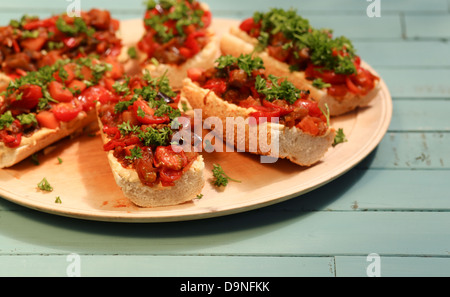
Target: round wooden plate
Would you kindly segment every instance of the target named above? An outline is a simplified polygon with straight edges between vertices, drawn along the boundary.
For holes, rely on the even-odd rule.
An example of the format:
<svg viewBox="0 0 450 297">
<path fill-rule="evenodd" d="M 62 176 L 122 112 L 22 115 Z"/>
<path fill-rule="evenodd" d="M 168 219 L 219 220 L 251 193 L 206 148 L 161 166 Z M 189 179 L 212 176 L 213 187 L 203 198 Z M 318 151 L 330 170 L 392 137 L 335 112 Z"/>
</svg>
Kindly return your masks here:
<svg viewBox="0 0 450 297">
<path fill-rule="evenodd" d="M 178 206 L 157 208 L 138 208 L 125 197 L 115 182 L 99 136 L 81 135 L 77 137 L 64 139 L 39 155 L 39 163 L 38 167 L 28 159 L 11 168 L 0 170 L 0 194 L 3 198 L 23 206 L 40 211 L 57 215 L 89 220 L 116 222 L 161 222 L 194 220 L 227 215 L 256 209 L 284 201 L 296 197 L 320 187 L 342 175 L 359 163 L 375 149 L 386 133 L 392 117 L 392 100 L 385 82 L 381 81 L 382 90 L 370 106 L 331 120 L 334 128 L 343 128 L 348 141 L 329 150 L 321 162 L 311 168 L 303 168 L 285 160 L 279 160 L 273 164 L 262 164 L 258 156 L 238 152 L 203 153 L 206 164 L 206 175 L 207 181 L 202 193 L 204 197 Z M 220 190 L 211 185 L 212 164 L 220 164 L 229 176 L 243 182 L 239 183 L 231 182 L 226 188 Z M 122 28 L 124 43 L 130 45 L 137 41 L 143 32 L 141 20 L 123 21 Z M 237 25 L 237 20 L 216 19 L 213 25 L 220 36 L 232 25 Z M 37 184 L 45 177 L 53 188 L 53 192 L 44 192 L 38 189 Z"/>
</svg>

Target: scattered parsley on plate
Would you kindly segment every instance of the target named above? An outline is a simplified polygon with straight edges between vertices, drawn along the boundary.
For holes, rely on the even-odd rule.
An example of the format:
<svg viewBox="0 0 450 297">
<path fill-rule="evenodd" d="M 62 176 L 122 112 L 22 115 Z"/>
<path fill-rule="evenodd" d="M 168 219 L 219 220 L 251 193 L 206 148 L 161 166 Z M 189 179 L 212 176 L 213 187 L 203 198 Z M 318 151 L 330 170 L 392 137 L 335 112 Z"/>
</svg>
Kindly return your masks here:
<svg viewBox="0 0 450 297">
<path fill-rule="evenodd" d="M 214 164 L 213 167 L 212 174 L 213 172 L 214 179 L 213 184 L 218 187 L 224 186 L 224 187 L 228 185 L 229 181 L 231 181 L 240 183 L 242 182 L 231 178 L 227 175 L 225 173 L 223 169 L 220 165 Z"/>
</svg>

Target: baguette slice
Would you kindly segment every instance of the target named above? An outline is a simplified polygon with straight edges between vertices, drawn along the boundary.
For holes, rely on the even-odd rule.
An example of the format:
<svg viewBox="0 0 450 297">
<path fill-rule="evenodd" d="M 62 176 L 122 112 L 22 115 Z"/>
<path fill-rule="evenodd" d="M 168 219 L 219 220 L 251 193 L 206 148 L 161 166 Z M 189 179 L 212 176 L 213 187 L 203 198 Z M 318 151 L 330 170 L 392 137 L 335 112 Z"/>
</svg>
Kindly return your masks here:
<svg viewBox="0 0 450 297">
<path fill-rule="evenodd" d="M 134 169 L 124 168 L 113 154 L 113 151 L 108 151 L 107 156 L 115 180 L 117 184 L 121 189 L 126 197 L 137 206 L 147 208 L 171 206 L 181 204 L 190 201 L 200 194 L 205 184 L 204 173 L 205 165 L 201 155 L 194 161 L 188 171 L 186 171 L 180 179 L 176 181 L 174 186 L 166 187 L 161 186 L 161 184 L 151 187 L 143 185 L 140 180 L 137 173 Z M 109 141 L 105 133 L 101 133 L 103 141 L 105 144 Z M 102 123 L 99 120 L 100 131 L 103 131 Z"/>
<path fill-rule="evenodd" d="M 76 133 L 96 121 L 95 110 L 88 112 L 82 111 L 74 120 L 64 123 L 63 121 L 58 129 L 42 128 L 28 137 L 23 137 L 20 146 L 17 148 L 9 148 L 2 142 L 0 142 L 0 168 L 5 168 L 10 167 L 18 163 L 37 152 L 58 141 L 66 137 Z"/>
<path fill-rule="evenodd" d="M 91 125 L 90 129 L 98 128 L 96 119 L 95 102 L 102 96 L 98 90 L 109 91 L 103 86 L 107 83 L 103 79 L 114 80 L 121 76 L 121 66 L 117 63 L 109 73 L 106 67 L 97 73 L 98 78 L 97 85 L 90 87 L 85 86 L 84 90 L 78 95 L 71 94 L 69 98 L 66 92 L 68 85 L 53 79 L 64 68 L 71 78 L 72 73 L 83 68 L 86 61 L 74 60 L 58 61 L 55 65 L 43 67 L 38 72 L 32 72 L 10 84 L 4 98 L 0 97 L 1 116 L 12 111 L 16 114 L 14 120 L 18 120 L 21 115 L 33 115 L 36 122 L 34 130 L 22 131 L 22 126 L 12 134 L 21 135 L 20 143 L 13 147 L 7 146 L 2 138 L 0 138 L 0 168 L 10 167 L 50 145 Z M 45 112 L 54 116 L 52 121 L 48 117 L 40 122 L 38 116 L 44 111 L 38 108 L 42 98 L 44 86 L 48 93 L 47 96 L 58 95 L 61 102 L 52 97 L 52 104 L 46 103 Z M 21 88 L 26 86 L 34 87 L 38 86 L 42 94 L 35 94 L 31 96 L 40 96 L 39 103 L 35 102 L 36 98 L 32 98 L 30 103 L 30 98 L 26 98 Z M 107 63 L 94 59 L 90 59 L 91 66 L 84 69 L 87 75 L 94 71 L 94 62 L 98 65 Z M 9 127 L 13 123 L 8 123 L 5 129 L 10 132 L 14 129 Z M 26 105 L 14 106 L 13 100 Z M 23 96 L 21 99 L 17 100 L 17 92 Z M 59 113 L 60 119 L 56 117 L 55 113 Z M 76 82 L 76 78 L 67 83 Z M 55 120 L 59 124 L 54 124 Z M 89 82 L 94 83 L 93 79 Z"/>
<path fill-rule="evenodd" d="M 103 148 L 106 152 L 112 172 L 117 184 L 122 190 L 125 196 L 136 205 L 142 207 L 160 207 L 177 205 L 191 200 L 201 193 L 205 183 L 204 174 L 205 167 L 202 156 L 190 150 L 178 151 L 179 146 L 175 147 L 172 143 L 172 137 L 180 128 L 178 120 L 183 121 L 188 119 L 184 117 L 179 109 L 179 93 L 173 91 L 166 76 L 162 76 L 156 79 L 147 74 L 143 76 L 135 75 L 120 83 L 121 88 L 116 88 L 115 94 L 119 96 L 118 101 L 98 102 L 96 106 L 99 126 L 104 144 Z"/>
<path fill-rule="evenodd" d="M 206 32 L 210 40 L 201 51 L 189 59 L 184 63 L 180 65 L 166 64 L 152 61 L 146 54 L 140 51 L 138 46 L 136 46 L 138 54 L 138 60 L 145 66 L 141 67 L 149 71 L 153 77 L 159 77 L 165 74 L 169 78 L 171 85 L 174 90 L 181 90 L 183 83 L 183 79 L 187 77 L 187 70 L 191 68 L 209 68 L 214 65 L 214 61 L 220 53 L 219 40 L 213 30 L 209 27 Z M 206 13 L 208 13 L 210 20 L 207 22 L 211 22 L 212 15 L 211 14 L 209 5 L 205 3 L 196 1 L 192 1 L 191 5 L 194 6 L 198 4 L 201 9 Z M 174 4 L 170 4 L 172 9 L 177 9 L 172 5 L 177 5 L 184 1 L 174 1 Z M 186 19 L 188 22 L 192 19 Z"/>
<path fill-rule="evenodd" d="M 258 43 L 257 39 L 253 38 L 239 28 L 235 27 L 231 27 L 229 33 L 225 34 L 220 41 L 220 49 L 224 55 L 232 55 L 236 57 L 242 54 L 250 54 L 254 53 L 263 59 L 267 73 L 280 77 L 285 77 L 298 88 L 311 91 L 311 97 L 318 101 L 320 107 L 323 108 L 328 105 L 331 116 L 338 116 L 351 111 L 359 107 L 363 107 L 369 105 L 371 101 L 375 99 L 381 88 L 378 80 L 374 89 L 364 96 L 356 95 L 349 92 L 342 98 L 336 98 L 328 95 L 326 91 L 317 88 L 313 86 L 311 81 L 307 80 L 304 72 L 296 71 L 291 71 L 288 64 L 281 62 L 270 56 L 266 50 L 259 53 L 255 51 L 255 47 Z"/>
<path fill-rule="evenodd" d="M 241 148 L 248 152 L 264 156 L 269 156 L 275 158 L 288 159 L 294 163 L 303 166 L 310 166 L 320 161 L 331 146 L 335 137 L 335 133 L 334 129 L 329 129 L 324 136 L 312 136 L 295 127 L 289 128 L 283 125 L 268 122 L 259 124 L 257 135 L 258 139 L 256 140 L 257 146 L 252 146 L 250 140 L 252 128 L 251 113 L 257 111 L 251 108 L 243 108 L 225 101 L 218 97 L 215 93 L 200 87 L 189 78 L 186 78 L 183 82 L 183 87 L 182 94 L 189 102 L 194 109 L 201 109 L 203 118 L 216 117 L 222 121 L 222 128 L 215 127 L 218 133 L 222 133 L 224 139 L 233 139 L 233 145 L 237 148 Z M 245 133 L 238 133 L 238 127 L 234 125 L 234 131 L 226 128 L 227 117 L 236 118 L 242 117 L 245 121 Z M 278 148 L 266 144 L 273 138 L 278 140 Z M 269 140 L 268 142 L 260 141 L 260 131 L 266 132 L 265 139 Z"/>
</svg>

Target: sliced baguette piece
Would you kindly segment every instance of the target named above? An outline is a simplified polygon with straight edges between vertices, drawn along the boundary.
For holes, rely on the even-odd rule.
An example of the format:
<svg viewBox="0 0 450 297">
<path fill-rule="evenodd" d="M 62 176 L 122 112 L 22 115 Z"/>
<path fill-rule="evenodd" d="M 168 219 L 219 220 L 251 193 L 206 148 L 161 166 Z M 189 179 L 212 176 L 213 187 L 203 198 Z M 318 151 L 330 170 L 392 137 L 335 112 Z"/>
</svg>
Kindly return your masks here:
<svg viewBox="0 0 450 297">
<path fill-rule="evenodd" d="M 285 77 L 298 88 L 311 91 L 311 97 L 318 101 L 320 107 L 323 108 L 328 105 L 331 116 L 338 116 L 349 112 L 359 107 L 363 107 L 369 105 L 372 100 L 376 98 L 381 88 L 380 84 L 378 81 L 374 89 L 364 96 L 356 95 L 349 92 L 342 98 L 336 98 L 329 95 L 323 90 L 315 88 L 312 83 L 305 78 L 305 73 L 298 71 L 291 71 L 286 63 L 281 62 L 270 56 L 266 50 L 262 52 L 256 52 L 255 47 L 258 43 L 257 39 L 253 38 L 239 28 L 235 27 L 231 27 L 229 33 L 224 34 L 220 41 L 220 49 L 224 55 L 232 55 L 236 57 L 242 54 L 254 54 L 262 58 L 268 74 L 272 74 L 279 77 Z"/>
<path fill-rule="evenodd" d="M 2 142 L 0 142 L 0 168 L 5 168 L 10 167 L 20 162 L 28 157 L 54 143 L 83 129 L 91 124 L 96 122 L 96 118 L 95 109 L 87 113 L 84 111 L 80 112 L 77 118 L 69 122 L 61 122 L 59 129 L 54 129 L 42 128 L 37 131 L 28 137 L 22 137 L 21 145 L 17 148 L 9 148 Z"/>
<path fill-rule="evenodd" d="M 222 133 L 223 139 L 234 140 L 232 144 L 237 148 L 241 148 L 250 153 L 284 159 L 288 159 L 292 162 L 301 166 L 310 166 L 320 161 L 331 146 L 335 137 L 335 130 L 330 128 L 324 136 L 312 136 L 295 127 L 289 128 L 283 125 L 268 122 L 259 124 L 258 129 L 256 142 L 257 146 L 252 146 L 250 140 L 252 128 L 251 113 L 257 111 L 251 108 L 243 108 L 225 101 L 220 98 L 213 92 L 200 87 L 190 79 L 186 78 L 183 82 L 182 96 L 186 98 L 194 109 L 201 109 L 203 118 L 216 117 L 222 121 L 222 127 L 215 127 L 218 133 Z M 245 125 L 245 133 L 238 133 L 238 127 L 234 125 L 234 131 L 226 128 L 227 117 L 236 118 L 243 117 Z M 267 144 L 272 138 L 272 133 L 275 133 L 274 137 L 278 138 L 278 148 Z M 259 141 L 260 131 L 266 131 L 265 140 Z"/>
<path fill-rule="evenodd" d="M 160 183 L 152 187 L 146 186 L 142 184 L 136 171 L 131 168 L 124 168 L 114 155 L 112 151 L 108 151 L 107 156 L 115 180 L 117 184 L 123 192 L 124 196 L 136 205 L 143 208 L 152 208 L 178 205 L 190 201 L 200 194 L 205 184 L 204 172 L 205 166 L 202 155 L 199 155 L 197 158 L 179 180 L 175 181 L 175 186 L 163 187 Z M 101 132 L 102 139 L 105 144 L 109 141 L 105 134 Z M 98 119 L 100 131 L 103 131 L 103 125 Z"/>
</svg>

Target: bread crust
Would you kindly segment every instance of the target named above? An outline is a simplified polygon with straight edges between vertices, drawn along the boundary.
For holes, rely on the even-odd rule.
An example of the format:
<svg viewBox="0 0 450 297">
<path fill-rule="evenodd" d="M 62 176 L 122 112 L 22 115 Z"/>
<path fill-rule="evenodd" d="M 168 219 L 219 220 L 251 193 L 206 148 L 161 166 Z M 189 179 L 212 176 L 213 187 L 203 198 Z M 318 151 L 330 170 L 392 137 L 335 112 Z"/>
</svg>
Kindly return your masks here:
<svg viewBox="0 0 450 297">
<path fill-rule="evenodd" d="M 66 137 L 71 135 L 89 125 L 96 122 L 96 118 L 95 109 L 87 113 L 83 111 L 79 113 L 78 117 L 71 121 L 66 123 L 63 121 L 58 129 L 41 128 L 28 137 L 22 137 L 20 146 L 16 148 L 9 148 L 2 142 L 0 142 L 0 168 L 6 168 L 14 165 L 25 159 L 33 154 L 38 152 L 48 146 Z"/>
<path fill-rule="evenodd" d="M 289 128 L 281 124 L 277 124 L 268 122 L 259 124 L 255 133 L 255 128 L 252 128 L 251 115 L 255 110 L 251 108 L 243 108 L 225 101 L 218 97 L 215 93 L 200 87 L 190 79 L 186 78 L 183 82 L 182 96 L 186 98 L 194 109 L 202 109 L 203 119 L 210 117 L 218 117 L 222 122 L 222 126 L 213 128 L 229 143 L 232 144 L 239 150 L 241 149 L 255 154 L 277 158 L 288 159 L 292 162 L 301 166 L 310 166 L 320 161 L 331 146 L 335 137 L 335 130 L 330 128 L 324 136 L 313 136 L 295 127 Z M 235 118 L 242 117 L 244 121 L 245 133 L 239 133 L 237 125 L 233 125 L 234 129 L 227 128 L 226 122 L 228 117 Z M 278 148 L 269 145 L 271 137 L 276 137 L 278 141 Z M 257 135 L 255 141 L 251 141 L 251 135 Z M 264 141 L 260 141 L 260 137 L 265 137 Z"/>
<path fill-rule="evenodd" d="M 288 65 L 275 59 L 268 54 L 267 50 L 259 53 L 255 52 L 255 47 L 258 43 L 257 39 L 250 36 L 247 33 L 236 27 L 231 27 L 229 33 L 225 34 L 220 41 L 220 49 L 224 55 L 232 55 L 237 57 L 241 54 L 250 54 L 254 53 L 263 59 L 266 70 L 268 74 L 272 74 L 279 77 L 285 77 L 299 89 L 308 90 L 311 92 L 311 97 L 318 102 L 320 107 L 324 109 L 327 104 L 330 111 L 330 116 L 338 116 L 349 112 L 359 107 L 367 106 L 377 95 L 381 88 L 379 81 L 377 81 L 374 89 L 364 96 L 353 94 L 349 92 L 342 98 L 336 98 L 328 95 L 326 91 L 315 88 L 310 81 L 305 78 L 305 73 L 298 71 L 291 71 Z"/>
<path fill-rule="evenodd" d="M 129 168 L 124 168 L 114 155 L 112 151 L 106 153 L 115 180 L 117 184 L 121 189 L 126 197 L 138 207 L 147 208 L 153 208 L 178 205 L 192 200 L 201 193 L 205 183 L 204 173 L 205 167 L 203 158 L 200 154 L 192 164 L 190 168 L 185 172 L 179 180 L 175 181 L 174 186 L 164 187 L 160 184 L 151 187 L 143 185 L 140 180 L 136 170 Z M 103 132 L 103 126 L 99 118 L 98 120 L 102 138 L 104 144 L 109 141 L 107 137 Z"/>
</svg>

